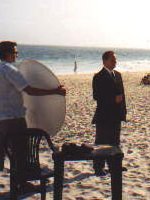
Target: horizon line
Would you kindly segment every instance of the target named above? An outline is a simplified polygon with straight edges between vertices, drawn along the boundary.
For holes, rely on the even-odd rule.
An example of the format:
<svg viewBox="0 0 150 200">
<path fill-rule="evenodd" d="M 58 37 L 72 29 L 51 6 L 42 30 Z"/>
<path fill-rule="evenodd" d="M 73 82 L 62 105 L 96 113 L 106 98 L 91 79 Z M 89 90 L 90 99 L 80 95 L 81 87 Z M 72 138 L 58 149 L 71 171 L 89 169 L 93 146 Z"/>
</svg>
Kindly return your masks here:
<svg viewBox="0 0 150 200">
<path fill-rule="evenodd" d="M 117 47 L 109 46 L 90 46 L 76 45 L 64 45 L 50 44 L 33 44 L 29 43 L 31 44 L 27 43 L 29 44 L 25 43 L 27 44 L 23 43 L 17 43 L 17 45 L 28 46 L 45 46 L 49 47 L 47 46 L 52 47 L 69 47 L 67 48 L 71 47 L 76 48 L 74 47 L 81 48 L 98 48 L 109 49 L 107 48 L 112 49 L 130 49 L 145 50 L 150 50 L 150 48 L 138 47 L 119 47 L 115 46 Z"/>
</svg>

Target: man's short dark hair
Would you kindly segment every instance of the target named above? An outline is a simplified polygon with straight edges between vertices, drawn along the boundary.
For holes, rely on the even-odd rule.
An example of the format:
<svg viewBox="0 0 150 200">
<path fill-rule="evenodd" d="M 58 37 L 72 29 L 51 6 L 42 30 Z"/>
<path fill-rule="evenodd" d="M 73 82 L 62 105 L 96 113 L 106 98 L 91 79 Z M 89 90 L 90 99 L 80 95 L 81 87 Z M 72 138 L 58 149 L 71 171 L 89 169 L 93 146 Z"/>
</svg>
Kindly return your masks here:
<svg viewBox="0 0 150 200">
<path fill-rule="evenodd" d="M 12 53 L 14 51 L 14 47 L 17 46 L 17 43 L 12 41 L 3 41 L 1 42 L 0 43 L 0 59 L 4 59 L 7 53 Z"/>
<path fill-rule="evenodd" d="M 104 52 L 102 56 L 102 60 L 104 61 L 108 60 L 110 56 L 114 54 L 114 52 L 112 51 L 108 51 Z"/>
</svg>

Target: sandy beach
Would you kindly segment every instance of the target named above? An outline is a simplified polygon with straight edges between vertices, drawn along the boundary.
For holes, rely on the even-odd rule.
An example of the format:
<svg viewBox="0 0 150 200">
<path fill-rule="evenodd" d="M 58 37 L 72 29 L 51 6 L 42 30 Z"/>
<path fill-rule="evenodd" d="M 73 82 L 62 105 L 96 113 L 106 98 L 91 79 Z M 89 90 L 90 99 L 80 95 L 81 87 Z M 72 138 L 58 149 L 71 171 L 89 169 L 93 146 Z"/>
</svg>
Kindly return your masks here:
<svg viewBox="0 0 150 200">
<path fill-rule="evenodd" d="M 150 119 L 150 86 L 146 86 L 140 85 L 141 78 L 147 73 L 141 72 L 124 72 L 122 74 L 124 82 L 126 97 L 128 115 L 127 116 L 127 123 L 122 123 L 121 142 L 121 146 L 125 156 L 123 161 L 123 165 L 128 168 L 128 172 L 123 172 L 123 200 L 150 200 Z M 66 117 L 65 122 L 60 132 L 53 138 L 53 142 L 60 147 L 65 142 L 74 142 L 79 144 L 85 142 L 90 143 L 94 143 L 95 132 L 95 128 L 91 123 L 91 122 L 96 105 L 92 97 L 92 86 L 91 86 L 93 74 L 77 74 L 73 75 L 65 75 L 59 76 L 60 81 L 65 87 L 67 91 L 66 102 Z M 85 162 L 69 162 L 65 164 L 65 175 L 63 195 L 63 200 L 111 200 L 110 185 L 110 174 L 104 178 L 96 177 L 93 170 L 91 161 Z M 2 173 L 0 173 L 0 200 L 8 199 L 9 193 L 9 177 L 8 168 L 9 163 L 8 160 L 5 164 L 6 170 Z M 49 151 L 42 153 L 41 151 L 41 162 L 53 168 L 53 162 L 50 157 L 51 156 Z M 47 199 L 52 200 L 53 198 L 53 179 L 50 179 L 47 190 Z M 25 197 L 24 199 L 39 200 L 41 195 L 35 194 L 29 197 Z"/>
</svg>

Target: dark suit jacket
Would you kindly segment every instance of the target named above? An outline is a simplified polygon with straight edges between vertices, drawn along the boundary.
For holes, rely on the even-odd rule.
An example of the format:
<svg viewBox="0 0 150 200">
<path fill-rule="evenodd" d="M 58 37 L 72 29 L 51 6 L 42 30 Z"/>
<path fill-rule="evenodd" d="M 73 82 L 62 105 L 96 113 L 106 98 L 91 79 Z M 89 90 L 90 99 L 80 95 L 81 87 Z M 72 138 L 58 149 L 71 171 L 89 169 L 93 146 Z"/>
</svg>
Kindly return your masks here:
<svg viewBox="0 0 150 200">
<path fill-rule="evenodd" d="M 97 123 L 106 122 L 115 122 L 126 121 L 126 107 L 124 90 L 123 83 L 121 75 L 118 71 L 114 70 L 115 76 L 115 78 L 114 79 L 104 67 L 101 71 L 94 75 L 93 80 L 92 87 L 93 85 L 93 97 L 97 102 L 97 106 L 96 110 L 92 123 L 97 124 Z M 118 104 L 115 103 L 115 96 L 121 94 L 123 95 L 123 99 L 122 103 Z"/>
</svg>

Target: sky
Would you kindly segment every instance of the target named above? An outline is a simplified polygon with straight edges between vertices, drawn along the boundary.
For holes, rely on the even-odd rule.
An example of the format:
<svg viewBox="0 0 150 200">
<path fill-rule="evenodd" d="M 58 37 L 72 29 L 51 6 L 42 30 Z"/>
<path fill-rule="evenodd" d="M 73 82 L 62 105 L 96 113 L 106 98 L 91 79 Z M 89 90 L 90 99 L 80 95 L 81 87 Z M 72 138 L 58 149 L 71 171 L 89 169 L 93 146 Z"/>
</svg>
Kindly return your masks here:
<svg viewBox="0 0 150 200">
<path fill-rule="evenodd" d="M 0 0 L 0 41 L 5 40 L 13 40 L 20 44 L 52 45 L 75 46 L 88 46 L 105 47 L 138 48 L 146 48 L 150 49 L 150 0 Z"/>
</svg>

